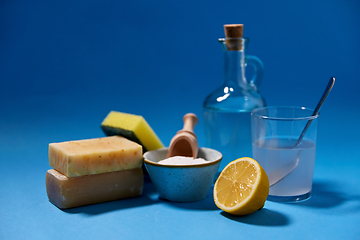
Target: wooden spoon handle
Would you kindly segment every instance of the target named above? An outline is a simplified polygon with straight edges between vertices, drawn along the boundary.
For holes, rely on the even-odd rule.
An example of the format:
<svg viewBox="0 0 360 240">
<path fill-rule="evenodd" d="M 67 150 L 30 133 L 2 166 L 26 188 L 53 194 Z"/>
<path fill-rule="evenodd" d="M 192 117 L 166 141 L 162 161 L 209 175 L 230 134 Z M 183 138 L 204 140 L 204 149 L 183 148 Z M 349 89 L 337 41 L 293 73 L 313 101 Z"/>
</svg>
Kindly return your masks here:
<svg viewBox="0 0 360 240">
<path fill-rule="evenodd" d="M 184 125 L 183 130 L 184 131 L 191 132 L 189 133 L 194 133 L 194 128 L 197 123 L 198 123 L 198 119 L 196 115 L 192 113 L 190 113 L 186 114 L 183 118 Z"/>
</svg>

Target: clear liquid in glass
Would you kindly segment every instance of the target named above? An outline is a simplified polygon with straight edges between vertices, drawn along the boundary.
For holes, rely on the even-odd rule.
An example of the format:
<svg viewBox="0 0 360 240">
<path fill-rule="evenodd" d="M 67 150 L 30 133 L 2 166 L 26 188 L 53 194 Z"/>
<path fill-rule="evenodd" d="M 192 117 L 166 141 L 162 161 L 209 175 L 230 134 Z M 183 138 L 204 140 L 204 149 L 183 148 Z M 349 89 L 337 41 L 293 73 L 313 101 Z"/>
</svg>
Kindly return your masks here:
<svg viewBox="0 0 360 240">
<path fill-rule="evenodd" d="M 250 124 L 251 124 L 250 112 L 244 111 L 233 112 L 221 110 L 216 110 L 208 108 L 204 108 L 205 134 L 205 144 L 207 147 L 215 149 L 219 151 L 223 154 L 223 159 L 220 165 L 219 169 L 223 169 L 228 163 L 238 158 L 247 156 L 248 157 L 252 157 L 251 130 Z"/>
<path fill-rule="evenodd" d="M 270 187 L 269 196 L 277 196 L 284 197 L 299 196 L 311 193 L 316 151 L 316 145 L 311 141 L 303 139 L 301 143 L 294 148 L 297 139 L 291 139 L 284 137 L 282 138 L 267 138 L 256 141 L 253 145 L 253 156 L 265 170 L 269 178 L 270 183 L 278 182 Z"/>
</svg>

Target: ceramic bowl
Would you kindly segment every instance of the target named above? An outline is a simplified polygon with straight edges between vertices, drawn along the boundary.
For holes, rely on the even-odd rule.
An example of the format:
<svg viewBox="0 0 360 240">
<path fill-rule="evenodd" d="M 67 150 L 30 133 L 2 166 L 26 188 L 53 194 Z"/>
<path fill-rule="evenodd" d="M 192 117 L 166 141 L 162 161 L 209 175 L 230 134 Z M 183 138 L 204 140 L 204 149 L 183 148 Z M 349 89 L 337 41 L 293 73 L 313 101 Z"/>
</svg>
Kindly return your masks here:
<svg viewBox="0 0 360 240">
<path fill-rule="evenodd" d="M 156 150 L 150 151 L 143 154 L 145 166 L 154 185 L 158 193 L 160 198 L 175 202 L 189 202 L 198 201 L 204 199 L 207 195 L 214 182 L 222 157 L 221 153 L 215 150 L 207 148 L 199 148 L 198 157 L 207 160 L 208 162 L 199 164 L 189 165 L 165 165 L 157 163 L 160 161 L 166 159 L 168 148 L 164 148 Z"/>
</svg>

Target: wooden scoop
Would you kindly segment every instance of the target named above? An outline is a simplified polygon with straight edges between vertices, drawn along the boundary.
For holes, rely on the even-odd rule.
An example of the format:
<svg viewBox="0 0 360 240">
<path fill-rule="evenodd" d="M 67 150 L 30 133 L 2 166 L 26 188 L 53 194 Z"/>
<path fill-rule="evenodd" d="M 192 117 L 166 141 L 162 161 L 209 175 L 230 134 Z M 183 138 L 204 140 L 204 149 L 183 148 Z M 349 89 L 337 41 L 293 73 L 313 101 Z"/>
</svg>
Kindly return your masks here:
<svg viewBox="0 0 360 240">
<path fill-rule="evenodd" d="M 177 132 L 177 133 L 172 139 L 170 143 L 169 149 L 167 154 L 167 158 L 177 156 L 183 156 L 196 158 L 198 153 L 199 146 L 198 145 L 197 137 L 193 131 L 195 126 L 198 122 L 198 119 L 196 115 L 192 113 L 188 113 L 183 117 L 184 125 L 183 129 Z"/>
</svg>

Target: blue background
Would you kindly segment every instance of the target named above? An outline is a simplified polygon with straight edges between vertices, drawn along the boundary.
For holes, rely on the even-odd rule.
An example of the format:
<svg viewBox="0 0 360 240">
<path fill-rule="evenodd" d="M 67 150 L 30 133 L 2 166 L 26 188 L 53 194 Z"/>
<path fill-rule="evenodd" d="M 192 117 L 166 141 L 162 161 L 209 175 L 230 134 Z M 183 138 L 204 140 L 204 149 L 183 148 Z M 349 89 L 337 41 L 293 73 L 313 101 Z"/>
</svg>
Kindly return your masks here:
<svg viewBox="0 0 360 240">
<path fill-rule="evenodd" d="M 360 2 L 355 0 L 301 1 L 267 1 L 263 0 L 245 1 L 146 1 L 142 0 L 126 1 L 33 1 L 1 0 L 0 5 L 0 168 L 1 175 L 0 194 L 0 239 L 60 239 L 66 237 L 71 239 L 100 238 L 110 237 L 120 239 L 168 238 L 181 239 L 195 238 L 220 239 L 232 238 L 323 239 L 358 239 L 360 232 L 360 183 L 359 142 L 360 38 Z M 233 217 L 216 208 L 210 192 L 207 198 L 201 202 L 182 204 L 159 200 L 151 183 L 146 179 L 143 197 L 61 211 L 47 200 L 45 185 L 45 174 L 48 169 L 48 143 L 104 136 L 99 125 L 111 109 L 144 116 L 166 146 L 177 131 L 182 128 L 182 116 L 189 111 L 199 115 L 200 122 L 195 129 L 201 147 L 203 143 L 202 103 L 206 96 L 222 83 L 223 67 L 222 51 L 217 39 L 224 36 L 223 23 L 244 23 L 244 36 L 250 38 L 247 54 L 259 56 L 265 66 L 265 74 L 260 90 L 269 105 L 299 105 L 314 108 L 331 76 L 336 76 L 336 83 L 321 112 L 312 199 L 296 204 L 283 204 L 267 201 L 264 209 L 245 217 Z"/>
</svg>

